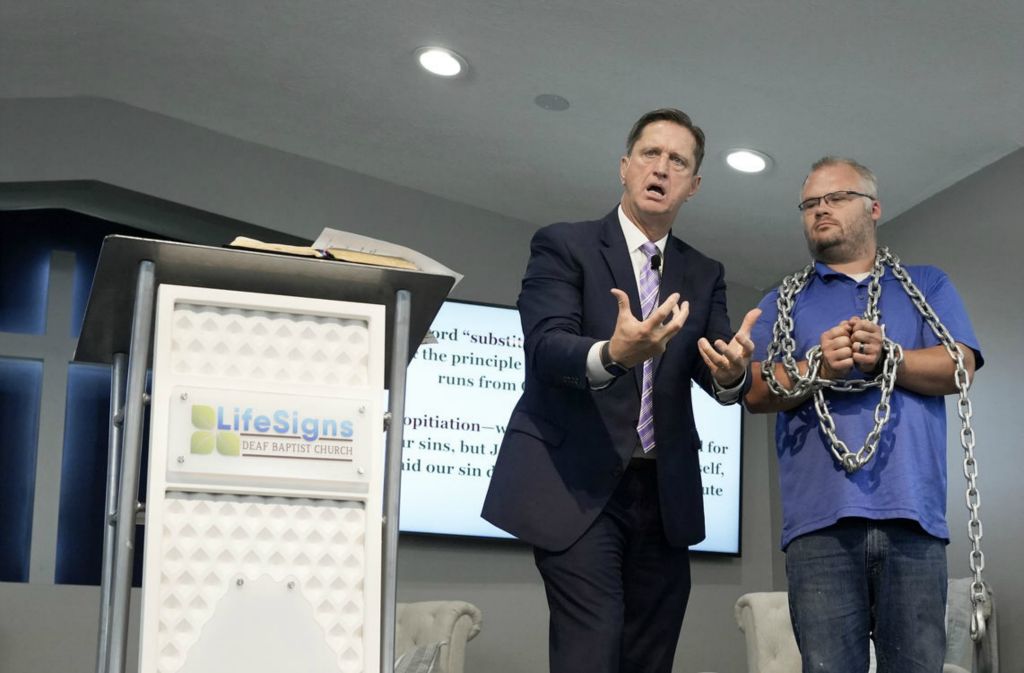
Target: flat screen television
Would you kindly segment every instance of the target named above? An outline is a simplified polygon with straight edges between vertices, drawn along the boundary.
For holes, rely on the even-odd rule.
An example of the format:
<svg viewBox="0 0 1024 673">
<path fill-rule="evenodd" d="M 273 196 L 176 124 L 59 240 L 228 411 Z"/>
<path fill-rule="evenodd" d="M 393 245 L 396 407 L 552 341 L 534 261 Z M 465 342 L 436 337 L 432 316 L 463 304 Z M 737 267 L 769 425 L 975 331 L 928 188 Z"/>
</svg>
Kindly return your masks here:
<svg viewBox="0 0 1024 673">
<path fill-rule="evenodd" d="M 429 330 L 436 343 L 421 344 L 409 366 L 404 426 L 400 528 L 402 532 L 489 538 L 512 537 L 482 519 L 479 514 L 497 453 L 511 410 L 521 394 L 524 377 L 521 323 L 515 308 L 447 300 Z M 691 550 L 736 555 L 740 553 L 741 437 L 741 408 L 737 405 L 722 407 L 694 384 L 693 406 L 701 441 L 701 459 L 707 538 Z"/>
</svg>

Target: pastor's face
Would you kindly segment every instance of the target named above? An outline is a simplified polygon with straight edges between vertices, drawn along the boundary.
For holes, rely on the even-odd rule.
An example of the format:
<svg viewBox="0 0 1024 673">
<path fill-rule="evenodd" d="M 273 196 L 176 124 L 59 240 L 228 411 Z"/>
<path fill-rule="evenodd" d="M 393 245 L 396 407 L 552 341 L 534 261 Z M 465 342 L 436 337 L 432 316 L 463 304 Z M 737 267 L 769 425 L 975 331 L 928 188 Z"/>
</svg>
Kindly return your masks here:
<svg viewBox="0 0 1024 673">
<path fill-rule="evenodd" d="M 622 157 L 620 164 L 620 174 L 624 188 L 622 203 L 623 209 L 635 223 L 643 225 L 656 223 L 665 227 L 665 231 L 670 228 L 681 205 L 699 189 L 700 178 L 695 173 L 696 140 L 690 129 L 670 121 L 660 120 L 647 125 L 637 139 L 629 155 Z"/>
</svg>

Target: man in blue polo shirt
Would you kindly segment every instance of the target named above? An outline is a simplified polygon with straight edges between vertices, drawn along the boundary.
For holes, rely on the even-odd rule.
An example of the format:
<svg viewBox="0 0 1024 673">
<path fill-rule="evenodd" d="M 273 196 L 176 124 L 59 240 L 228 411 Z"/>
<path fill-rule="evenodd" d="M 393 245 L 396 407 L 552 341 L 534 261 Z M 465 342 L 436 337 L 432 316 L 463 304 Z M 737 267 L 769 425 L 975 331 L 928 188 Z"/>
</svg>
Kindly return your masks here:
<svg viewBox="0 0 1024 673">
<path fill-rule="evenodd" d="M 815 163 L 803 186 L 799 208 L 813 264 L 798 283 L 772 290 L 761 303 L 762 314 L 751 335 L 756 347 L 747 407 L 751 412 L 777 412 L 776 439 L 783 506 L 782 546 L 785 551 L 791 616 L 805 671 L 865 673 L 869 666 L 869 637 L 874 639 L 879 673 L 940 673 L 945 649 L 944 616 L 946 589 L 946 427 L 944 395 L 956 392 L 956 364 L 884 256 L 877 261 L 876 227 L 881 214 L 876 179 L 869 169 L 850 159 L 826 157 Z M 945 273 L 932 266 L 899 267 L 922 294 L 959 349 L 969 378 L 984 359 L 961 300 Z M 823 430 L 810 386 L 800 387 L 814 376 L 844 383 L 851 393 L 823 388 L 825 418 L 831 417 L 835 431 Z M 786 353 L 786 336 L 799 373 L 795 378 L 777 356 Z M 760 362 L 772 355 L 775 388 L 762 378 Z M 863 382 L 881 373 L 891 386 L 866 387 Z"/>
</svg>

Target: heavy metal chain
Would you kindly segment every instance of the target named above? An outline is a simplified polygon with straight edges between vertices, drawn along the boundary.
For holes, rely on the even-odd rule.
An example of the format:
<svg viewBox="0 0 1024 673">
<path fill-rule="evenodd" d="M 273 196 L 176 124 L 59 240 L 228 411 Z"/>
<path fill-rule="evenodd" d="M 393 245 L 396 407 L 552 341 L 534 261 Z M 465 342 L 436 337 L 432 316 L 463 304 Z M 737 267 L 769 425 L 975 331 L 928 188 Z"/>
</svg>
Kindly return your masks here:
<svg viewBox="0 0 1024 673">
<path fill-rule="evenodd" d="M 849 473 L 857 471 L 873 457 L 883 428 L 891 414 L 890 400 L 895 383 L 896 370 L 903 358 L 901 346 L 883 336 L 883 369 L 874 379 L 834 380 L 820 376 L 822 356 L 820 346 L 814 347 L 807 352 L 807 374 L 800 375 L 794 352 L 796 348 L 792 315 L 796 296 L 806 285 L 815 269 L 811 264 L 801 271 L 786 278 L 780 287 L 777 303 L 778 316 L 774 325 L 772 342 L 768 345 L 766 359 L 762 364 L 761 375 L 772 392 L 780 397 L 790 399 L 812 393 L 822 432 L 828 439 L 831 452 L 839 464 Z M 836 434 L 836 427 L 824 397 L 824 389 L 828 388 L 837 392 L 859 392 L 873 387 L 881 387 L 881 397 L 874 414 L 874 426 L 857 452 L 852 452 Z M 874 263 L 868 290 L 868 302 L 863 318 L 877 323 L 879 316 L 880 280 L 884 270 L 883 258 L 878 254 Z M 783 367 L 793 384 L 791 388 L 786 388 L 776 379 L 773 363 L 777 355 L 781 355 Z"/>
<path fill-rule="evenodd" d="M 793 310 L 796 296 L 807 284 L 814 270 L 813 264 L 786 278 L 780 286 L 777 307 L 778 316 L 773 328 L 773 337 L 761 366 L 761 376 L 772 392 L 781 398 L 792 399 L 812 393 L 820 427 L 828 439 L 833 456 L 849 474 L 864 466 L 874 454 L 883 428 L 891 415 L 890 401 L 896 378 L 896 371 L 903 358 L 902 346 L 883 336 L 883 370 L 873 379 L 839 381 L 821 377 L 821 347 L 816 345 L 807 352 L 807 372 L 801 376 L 795 357 Z M 973 547 L 969 557 L 973 578 L 971 586 L 972 615 L 971 638 L 978 642 L 985 636 L 986 620 L 991 612 L 986 587 L 981 576 L 985 564 L 981 544 L 983 532 L 979 511 L 980 497 L 977 485 L 977 464 L 974 454 L 975 439 L 971 424 L 972 408 L 967 393 L 970 384 L 962 353 L 947 329 L 901 265 L 898 257 L 884 247 L 878 249 L 868 288 L 868 302 L 863 318 L 877 324 L 879 320 L 880 281 L 885 265 L 889 266 L 916 308 L 955 363 L 955 384 L 959 393 L 958 414 L 961 420 L 961 443 L 965 453 L 963 465 L 967 482 L 966 501 L 970 516 L 967 533 Z M 861 449 L 854 454 L 836 434 L 835 424 L 824 397 L 825 388 L 840 392 L 860 392 L 872 387 L 881 387 L 881 396 L 874 413 L 874 425 Z M 787 389 L 777 380 L 773 363 L 778 356 L 792 384 Z"/>
<path fill-rule="evenodd" d="M 968 373 L 964 364 L 963 354 L 946 328 L 901 266 L 898 258 L 883 247 L 882 251 L 889 259 L 895 276 L 901 283 L 925 320 L 956 364 L 955 383 L 959 394 L 957 410 L 961 421 L 960 439 L 964 452 L 963 469 L 967 482 L 965 497 L 970 516 L 968 527 L 968 536 L 972 545 L 969 562 L 973 577 L 971 588 L 971 598 L 974 609 L 971 624 L 971 638 L 977 642 L 984 638 L 987 619 L 991 612 L 986 587 L 982 577 L 985 561 L 981 546 L 983 531 L 980 516 L 980 495 L 976 483 L 978 472 L 974 453 L 975 441 L 974 432 L 971 424 L 972 406 L 967 394 L 970 382 Z"/>
</svg>

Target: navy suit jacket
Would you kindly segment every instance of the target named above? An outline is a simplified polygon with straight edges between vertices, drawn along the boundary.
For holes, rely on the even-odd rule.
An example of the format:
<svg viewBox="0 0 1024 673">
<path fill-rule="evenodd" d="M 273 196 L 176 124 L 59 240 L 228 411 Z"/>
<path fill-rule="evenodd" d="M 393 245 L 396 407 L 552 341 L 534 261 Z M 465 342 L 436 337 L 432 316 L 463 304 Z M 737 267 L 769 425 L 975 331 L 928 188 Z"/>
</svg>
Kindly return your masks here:
<svg viewBox="0 0 1024 673">
<path fill-rule="evenodd" d="M 641 366 L 601 390 L 590 390 L 586 374 L 587 353 L 594 342 L 611 338 L 619 311 L 611 287 L 627 292 L 633 312 L 639 319 L 640 305 L 635 277 L 616 209 L 599 221 L 552 224 L 539 230 L 531 241 L 531 254 L 518 302 L 525 338 L 525 389 L 509 420 L 481 515 L 491 523 L 542 549 L 559 552 L 574 543 L 596 518 L 613 493 L 638 443 L 636 427 L 639 414 Z M 698 456 L 700 441 L 694 423 L 691 401 L 691 379 L 713 395 L 712 378 L 695 345 L 700 337 L 732 339 L 727 309 L 723 266 L 671 235 L 666 244 L 659 302 L 675 291 L 690 303 L 689 317 L 656 362 L 653 395 L 661 515 L 669 544 L 678 548 L 695 544 L 705 537 L 702 489 Z"/>
</svg>

